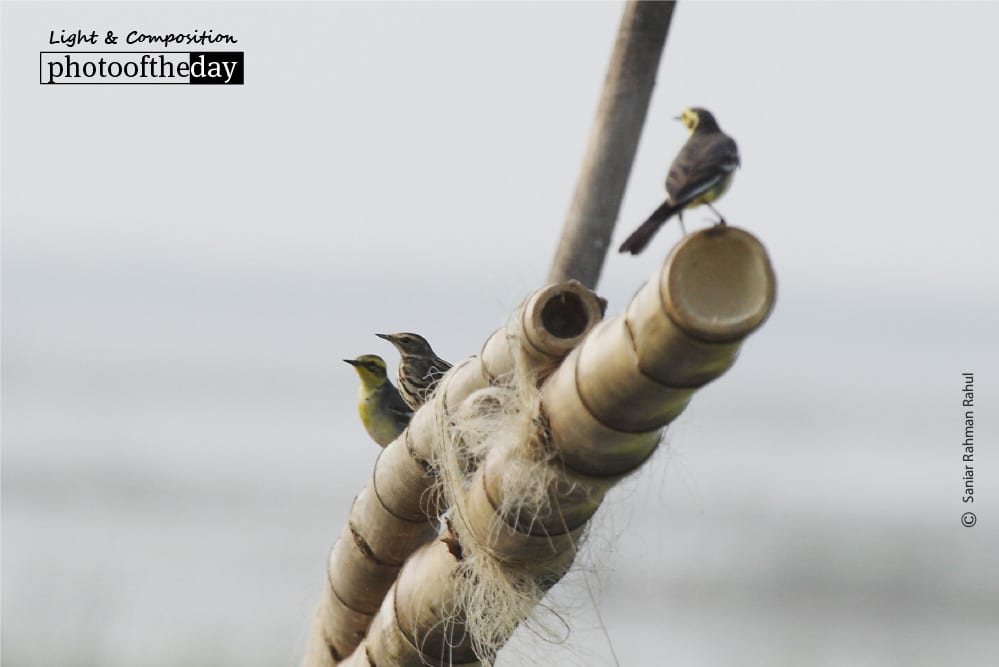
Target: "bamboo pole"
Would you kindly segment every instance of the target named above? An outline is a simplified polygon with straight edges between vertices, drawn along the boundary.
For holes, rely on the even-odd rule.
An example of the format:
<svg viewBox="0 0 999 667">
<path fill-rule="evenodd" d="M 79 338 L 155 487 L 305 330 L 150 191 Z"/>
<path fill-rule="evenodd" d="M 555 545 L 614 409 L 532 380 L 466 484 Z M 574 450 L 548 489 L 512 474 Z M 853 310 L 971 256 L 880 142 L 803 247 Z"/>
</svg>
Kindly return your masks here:
<svg viewBox="0 0 999 667">
<path fill-rule="evenodd" d="M 415 413 L 407 429 L 380 453 L 371 479 L 354 501 L 347 524 L 330 553 L 327 565 L 327 580 L 312 623 L 302 667 L 325 667 L 335 665 L 359 645 L 405 560 L 419 547 L 435 537 L 437 520 L 442 509 L 431 464 L 447 423 L 447 415 L 472 393 L 499 381 L 507 381 L 514 367 L 510 341 L 515 341 L 531 363 L 538 380 L 546 378 L 602 317 L 606 303 L 576 281 L 568 281 L 534 292 L 518 309 L 509 323 L 489 337 L 480 354 L 456 366 L 442 381 L 432 400 Z"/>
<path fill-rule="evenodd" d="M 547 501 L 526 509 L 503 496 L 523 470 L 515 461 L 526 454 L 515 446 L 491 450 L 457 499 L 449 531 L 411 556 L 380 608 L 363 643 L 344 665 L 471 665 L 489 662 L 536 600 L 513 606 L 510 617 L 490 628 L 493 637 L 477 637 L 461 586 L 486 568 L 535 584 L 539 596 L 559 579 L 572 563 L 583 528 L 609 487 L 647 460 L 661 439 L 663 428 L 687 406 L 692 393 L 729 369 L 745 337 L 758 328 L 771 312 L 776 296 L 776 281 L 764 248 L 751 234 L 731 227 L 718 227 L 687 236 L 670 254 L 659 273 L 637 293 L 623 315 L 598 325 L 567 357 L 541 388 L 540 405 L 545 418 L 539 438 L 523 443 L 540 464 L 535 472 L 546 480 Z M 557 453 L 557 459 L 534 450 L 540 441 Z"/>
<path fill-rule="evenodd" d="M 582 166 L 548 279 L 552 283 L 573 278 L 594 289 L 600 275 L 646 117 L 657 71 L 676 2 L 647 2 L 632 0 L 626 4 L 594 121 L 592 125 Z"/>
<path fill-rule="evenodd" d="M 568 468 L 583 474 L 602 476 L 628 474 L 651 454 L 660 440 L 662 428 L 684 410 L 694 392 L 722 374 L 734 363 L 743 339 L 762 324 L 771 311 L 776 297 L 776 281 L 765 250 L 755 237 L 737 228 L 719 226 L 686 236 L 670 253 L 658 277 L 642 286 L 623 315 L 604 322 L 581 345 L 570 354 L 546 385 L 541 405 L 550 422 L 552 441 Z"/>
</svg>

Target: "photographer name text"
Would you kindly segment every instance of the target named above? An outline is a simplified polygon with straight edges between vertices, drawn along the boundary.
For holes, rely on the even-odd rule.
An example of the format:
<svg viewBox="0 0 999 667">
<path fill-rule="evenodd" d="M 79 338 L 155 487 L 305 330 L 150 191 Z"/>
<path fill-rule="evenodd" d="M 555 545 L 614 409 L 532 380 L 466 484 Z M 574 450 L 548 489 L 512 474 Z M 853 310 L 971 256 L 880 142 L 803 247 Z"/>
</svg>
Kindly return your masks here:
<svg viewBox="0 0 999 667">
<path fill-rule="evenodd" d="M 975 451 L 974 440 L 974 374 L 967 372 L 962 374 L 964 378 L 962 407 L 967 408 L 964 412 L 964 435 L 962 460 L 964 464 L 963 478 L 964 482 L 964 488 L 962 502 L 967 503 L 974 503 L 975 478 L 974 472 L 974 455 Z"/>
</svg>

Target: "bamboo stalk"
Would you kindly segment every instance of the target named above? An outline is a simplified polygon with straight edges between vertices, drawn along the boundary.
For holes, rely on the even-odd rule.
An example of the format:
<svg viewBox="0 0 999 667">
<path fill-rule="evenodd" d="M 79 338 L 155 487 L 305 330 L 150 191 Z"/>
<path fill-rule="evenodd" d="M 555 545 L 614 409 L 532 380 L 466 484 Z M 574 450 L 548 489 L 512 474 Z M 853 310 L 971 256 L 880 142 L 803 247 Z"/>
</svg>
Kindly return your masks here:
<svg viewBox="0 0 999 667">
<path fill-rule="evenodd" d="M 374 663 L 404 667 L 423 667 L 437 664 L 471 666 L 479 664 L 460 619 L 454 594 L 457 581 L 461 575 L 458 568 L 459 560 L 445 541 L 439 539 L 418 550 L 386 598 L 386 602 L 372 626 L 371 641 L 364 642 Z M 418 627 L 424 631 L 415 637 L 412 631 Z M 451 622 L 440 622 L 447 618 Z"/>
<path fill-rule="evenodd" d="M 625 474 L 642 463 L 658 445 L 662 428 L 683 411 L 694 391 L 721 375 L 733 363 L 743 339 L 763 323 L 773 307 L 776 291 L 775 278 L 764 248 L 751 234 L 732 227 L 717 227 L 686 236 L 671 252 L 658 276 L 641 288 L 622 316 L 605 322 L 571 353 L 547 383 L 541 408 L 549 420 L 552 440 L 568 468 L 584 474 L 600 476 Z"/>
<path fill-rule="evenodd" d="M 540 382 L 550 374 L 566 356 L 602 318 L 606 308 L 606 302 L 576 280 L 569 280 L 547 286 L 533 293 L 519 306 L 508 324 L 488 337 L 479 355 L 466 360 L 455 369 L 441 388 L 445 408 L 452 411 L 474 392 L 501 381 L 514 370 L 514 362 L 510 340 L 520 340 L 524 343 L 520 348 L 527 357 Z"/>
<path fill-rule="evenodd" d="M 547 481 L 547 500 L 526 513 L 504 496 L 524 469 L 515 464 L 526 453 L 516 448 L 490 450 L 484 463 L 472 475 L 467 490 L 457 497 L 453 515 L 453 532 L 421 548 L 404 566 L 391 592 L 372 621 L 372 629 L 351 660 L 364 652 L 376 665 L 450 665 L 492 660 L 492 650 L 482 651 L 480 639 L 465 632 L 467 610 L 457 604 L 459 581 L 477 571 L 473 562 L 476 558 L 509 575 L 535 581 L 541 593 L 556 582 L 572 564 L 583 528 L 609 487 L 647 459 L 660 440 L 662 429 L 684 409 L 693 391 L 719 376 L 731 365 L 742 341 L 765 321 L 775 303 L 776 283 L 765 250 L 753 236 L 735 228 L 716 228 L 688 236 L 671 253 L 659 274 L 638 292 L 622 316 L 598 326 L 566 359 L 542 387 L 541 406 L 548 419 L 541 441 L 559 452 L 556 461 L 537 451 L 538 473 Z M 506 625 L 488 646 L 503 645 L 514 625 Z M 530 605 L 520 605 L 514 612 L 526 616 Z M 530 438 L 524 447 L 535 448 L 538 441 Z"/>
<path fill-rule="evenodd" d="M 420 546 L 435 537 L 437 518 L 442 510 L 436 491 L 437 480 L 430 467 L 449 413 L 476 391 L 511 375 L 514 365 L 510 340 L 522 341 L 538 378 L 546 377 L 600 319 L 607 304 L 576 281 L 568 281 L 536 291 L 522 304 L 508 325 L 489 336 L 480 356 L 461 363 L 446 376 L 431 401 L 415 413 L 407 429 L 380 453 L 371 479 L 355 500 L 345 529 L 331 551 L 327 565 L 327 582 L 313 621 L 303 667 L 331 666 L 350 655 L 362 640 L 404 561 Z"/>
<path fill-rule="evenodd" d="M 643 2 L 632 0 L 626 4 L 587 145 L 580 173 L 548 279 L 552 283 L 574 277 L 590 288 L 595 288 L 600 275 L 646 117 L 656 74 L 676 2 Z"/>
</svg>

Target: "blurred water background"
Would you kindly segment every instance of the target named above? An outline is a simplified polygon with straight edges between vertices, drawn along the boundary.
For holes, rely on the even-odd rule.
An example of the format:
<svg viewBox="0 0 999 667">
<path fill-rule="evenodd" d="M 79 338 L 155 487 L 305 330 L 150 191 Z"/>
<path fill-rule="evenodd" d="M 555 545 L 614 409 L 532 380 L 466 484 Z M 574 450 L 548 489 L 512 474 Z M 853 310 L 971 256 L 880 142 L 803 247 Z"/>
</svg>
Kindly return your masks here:
<svg viewBox="0 0 999 667">
<path fill-rule="evenodd" d="M 295 665 L 301 653 L 327 554 L 378 454 L 355 417 L 356 378 L 341 359 L 368 352 L 395 357 L 374 331 L 419 330 L 450 360 L 472 355 L 526 293 L 542 283 L 560 229 L 620 12 L 620 5 L 3 4 L 2 482 L 2 659 L 4 666 L 126 667 Z M 999 5 L 941 5 L 694 5 L 679 8 L 616 239 L 660 200 L 662 174 L 683 133 L 664 120 L 690 102 L 708 105 L 739 140 L 746 164 L 722 210 L 758 235 L 771 251 L 780 284 L 778 308 L 729 373 L 699 393 L 650 464 L 615 490 L 597 516 L 579 567 L 553 593 L 550 610 L 519 633 L 500 665 L 999 665 L 999 509 L 995 437 L 999 293 L 993 261 L 999 208 L 991 189 L 996 151 L 994 68 Z M 152 31 L 202 26 L 239 35 L 247 55 L 247 86 L 234 90 L 38 86 L 33 66 L 49 30 L 76 25 Z M 960 526 L 964 371 L 977 374 L 978 527 Z M 669 227 L 642 258 L 610 257 L 599 291 L 618 313 L 680 233 Z"/>
</svg>

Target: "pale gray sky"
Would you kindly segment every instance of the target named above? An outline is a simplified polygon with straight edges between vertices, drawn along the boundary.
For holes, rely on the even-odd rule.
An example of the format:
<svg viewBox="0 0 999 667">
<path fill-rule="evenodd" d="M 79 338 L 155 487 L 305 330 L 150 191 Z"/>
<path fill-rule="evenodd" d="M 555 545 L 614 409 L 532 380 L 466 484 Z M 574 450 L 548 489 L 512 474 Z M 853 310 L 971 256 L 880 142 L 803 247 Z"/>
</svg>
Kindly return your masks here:
<svg viewBox="0 0 999 667">
<path fill-rule="evenodd" d="M 568 204 L 622 8 L 617 3 L 130 3 L 2 3 L 3 663 L 169 666 L 204 659 L 215 665 L 293 664 L 320 581 L 322 561 L 377 453 L 352 412 L 356 380 L 339 359 L 369 352 L 395 357 L 372 333 L 387 330 L 424 331 L 448 359 L 466 357 L 545 276 Z M 581 644 L 546 649 L 541 663 L 613 665 L 610 645 L 625 665 L 653 664 L 663 645 L 682 664 L 934 665 L 984 657 L 984 628 L 996 623 L 996 501 L 995 395 L 987 389 L 999 375 L 998 201 L 994 180 L 999 149 L 999 3 L 746 3 L 682 3 L 676 12 L 614 244 L 661 202 L 666 168 L 686 134 L 671 118 L 687 105 L 708 106 L 739 143 L 743 166 L 720 208 L 731 223 L 757 233 L 770 252 L 781 288 L 777 308 L 730 373 L 703 391 L 671 430 L 670 449 L 612 499 L 593 532 L 606 585 L 602 634 L 587 593 L 567 613 Z M 247 68 L 244 87 L 40 86 L 36 64 L 51 29 L 162 32 L 207 28 L 237 35 Z M 982 525 L 971 531 L 959 527 L 959 379 L 970 368 L 982 379 Z M 641 257 L 610 255 L 599 290 L 618 313 L 680 235 L 671 223 Z M 692 229 L 711 217 L 698 212 L 686 217 Z M 628 601 L 641 593 L 650 597 L 637 611 Z M 47 623 L 68 629 L 54 642 Z"/>
<path fill-rule="evenodd" d="M 371 257 L 349 244 L 376 245 L 387 263 L 429 252 L 439 262 L 480 265 L 517 251 L 520 270 L 542 274 L 568 201 L 620 11 L 616 4 L 142 4 L 128 7 L 82 3 L 29 5 L 6 4 L 5 70 L 6 161 L 6 237 L 13 253 L 25 244 L 118 253 L 178 254 L 208 263 L 319 265 Z M 990 125 L 996 116 L 999 4 L 811 3 L 696 3 L 678 8 L 616 239 L 659 202 L 666 167 L 685 134 L 670 118 L 685 105 L 707 105 L 740 143 L 745 165 L 723 208 L 732 220 L 762 235 L 780 268 L 820 279 L 858 273 L 868 279 L 960 285 L 969 278 L 985 279 L 999 208 L 991 192 L 991 161 L 999 142 Z M 137 24 L 149 32 L 209 26 L 237 35 L 247 55 L 247 84 L 244 88 L 39 87 L 33 63 L 51 28 L 79 25 L 124 31 Z M 613 256 L 607 274 L 644 277 L 653 261 Z M 526 251 L 521 237 L 529 232 L 538 239 Z M 433 252 L 443 240 L 449 253 Z"/>
</svg>

